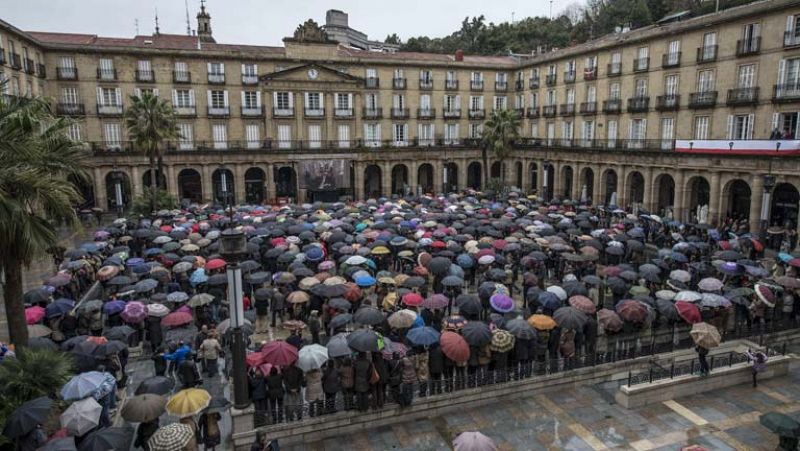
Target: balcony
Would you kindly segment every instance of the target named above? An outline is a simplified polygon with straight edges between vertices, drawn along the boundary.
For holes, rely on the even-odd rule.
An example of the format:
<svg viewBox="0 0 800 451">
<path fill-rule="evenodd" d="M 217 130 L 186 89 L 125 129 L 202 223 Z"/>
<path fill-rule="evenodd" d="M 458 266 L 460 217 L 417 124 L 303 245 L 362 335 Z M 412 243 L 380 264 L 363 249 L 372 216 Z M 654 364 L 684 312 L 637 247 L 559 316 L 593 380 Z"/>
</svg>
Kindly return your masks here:
<svg viewBox="0 0 800 451">
<path fill-rule="evenodd" d="M 461 118 L 461 109 L 456 108 L 452 108 L 450 109 L 444 109 L 443 111 L 443 115 L 444 119 L 457 119 Z"/>
<path fill-rule="evenodd" d="M 797 46 L 800 46 L 800 35 L 794 31 L 785 31 L 784 36 L 783 48 L 789 48 Z"/>
<path fill-rule="evenodd" d="M 10 58 L 10 66 L 14 69 L 18 70 L 22 68 L 22 64 L 20 55 L 16 53 L 11 53 L 9 54 Z"/>
<path fill-rule="evenodd" d="M 675 52 L 671 53 L 667 53 L 662 55 L 662 68 L 670 68 L 679 67 L 681 60 L 682 52 Z"/>
<path fill-rule="evenodd" d="M 508 83 L 505 81 L 496 81 L 495 84 L 495 91 L 498 92 L 506 92 L 508 89 Z"/>
<path fill-rule="evenodd" d="M 658 111 L 664 112 L 665 111 L 676 111 L 679 109 L 680 99 L 680 95 L 674 94 L 666 95 L 657 96 L 655 108 Z"/>
<path fill-rule="evenodd" d="M 295 112 L 293 107 L 273 107 L 273 118 L 289 118 L 294 117 Z"/>
<path fill-rule="evenodd" d="M 196 105 L 186 105 L 182 106 L 173 106 L 174 115 L 180 117 L 196 117 Z"/>
<path fill-rule="evenodd" d="M 208 73 L 208 83 L 210 84 L 221 85 L 226 83 L 225 74 L 223 73 Z"/>
<path fill-rule="evenodd" d="M 610 100 L 603 101 L 603 113 L 608 114 L 617 114 L 621 113 L 621 109 L 622 104 L 621 99 L 612 99 Z"/>
<path fill-rule="evenodd" d="M 334 117 L 342 119 L 346 119 L 353 118 L 354 116 L 354 109 L 352 108 L 335 108 L 334 111 Z"/>
<path fill-rule="evenodd" d="M 716 91 L 704 91 L 702 92 L 696 92 L 690 94 L 689 103 L 689 109 L 700 109 L 713 108 L 716 104 L 718 92 Z"/>
<path fill-rule="evenodd" d="M 24 60 L 24 71 L 29 74 L 33 74 L 35 73 L 35 69 L 36 67 L 34 62 L 33 59 L 27 58 L 25 59 Z"/>
<path fill-rule="evenodd" d="M 565 71 L 564 74 L 564 83 L 574 83 L 576 80 L 576 71 Z"/>
<path fill-rule="evenodd" d="M 743 88 L 729 89 L 726 102 L 728 106 L 740 106 L 755 105 L 758 103 L 759 91 L 759 87 L 751 87 L 747 88 Z"/>
<path fill-rule="evenodd" d="M 717 57 L 718 45 L 712 45 L 710 46 L 697 47 L 697 53 L 696 60 L 698 64 L 707 63 L 716 61 Z"/>
<path fill-rule="evenodd" d="M 632 113 L 638 113 L 647 112 L 649 109 L 649 104 L 650 98 L 647 96 L 642 96 L 640 97 L 633 97 L 628 99 L 627 112 Z"/>
<path fill-rule="evenodd" d="M 484 82 L 481 80 L 471 80 L 470 83 L 470 90 L 473 91 L 483 91 L 484 87 Z"/>
<path fill-rule="evenodd" d="M 240 113 L 242 117 L 265 117 L 265 110 L 264 106 L 254 106 L 242 105 Z"/>
<path fill-rule="evenodd" d="M 241 77 L 241 81 L 242 85 L 256 85 L 259 83 L 259 79 L 258 75 L 254 74 L 242 74 Z"/>
<path fill-rule="evenodd" d="M 646 57 L 644 58 L 638 58 L 633 60 L 633 72 L 644 72 L 649 70 L 650 57 Z"/>
<path fill-rule="evenodd" d="M 135 70 L 135 77 L 137 82 L 144 82 L 151 83 L 155 82 L 154 71 L 150 70 Z"/>
<path fill-rule="evenodd" d="M 559 115 L 562 116 L 574 116 L 576 112 L 576 108 L 574 103 L 567 103 L 565 104 L 561 104 L 559 111 Z"/>
<path fill-rule="evenodd" d="M 116 69 L 107 69 L 97 68 L 97 79 L 103 81 L 113 81 L 117 80 L 117 73 Z"/>
<path fill-rule="evenodd" d="M 785 103 L 800 102 L 800 83 L 795 82 L 790 84 L 774 85 L 772 101 L 774 103 Z"/>
<path fill-rule="evenodd" d="M 365 84 L 366 88 L 372 89 L 379 88 L 380 86 L 380 79 L 377 77 L 367 77 L 365 80 Z"/>
<path fill-rule="evenodd" d="M 407 86 L 406 79 L 404 78 L 393 78 L 392 81 L 392 85 L 393 89 L 402 90 L 406 89 L 406 84 Z"/>
<path fill-rule="evenodd" d="M 209 117 L 230 117 L 230 106 L 217 106 L 209 105 L 207 113 Z"/>
<path fill-rule="evenodd" d="M 46 68 L 44 64 L 37 64 L 37 75 L 41 78 L 46 78 Z M 0 49 L 0 53 L 2 52 Z"/>
<path fill-rule="evenodd" d="M 524 90 L 525 86 L 524 80 L 520 79 L 516 79 L 518 80 L 515 80 L 515 91 L 520 91 Z"/>
<path fill-rule="evenodd" d="M 317 107 L 315 108 L 304 108 L 304 117 L 311 119 L 319 119 L 324 118 L 325 114 L 325 109 L 322 107 Z"/>
<path fill-rule="evenodd" d="M 555 117 L 557 112 L 557 106 L 555 105 L 544 105 L 542 111 L 542 116 L 550 118 Z"/>
<path fill-rule="evenodd" d="M 455 91 L 459 89 L 459 85 L 458 80 L 454 79 L 446 79 L 445 82 L 445 90 L 451 91 Z"/>
<path fill-rule="evenodd" d="M 584 80 L 589 81 L 596 80 L 597 78 L 597 68 L 595 65 L 594 67 L 590 67 L 584 68 L 583 76 Z"/>
<path fill-rule="evenodd" d="M 394 119 L 408 119 L 410 115 L 409 110 L 408 108 L 392 108 L 390 114 L 391 112 L 391 118 Z"/>
<path fill-rule="evenodd" d="M 419 89 L 422 90 L 432 90 L 434 85 L 433 79 L 428 78 L 430 79 L 420 79 L 419 82 Z"/>
<path fill-rule="evenodd" d="M 582 102 L 579 107 L 579 111 L 581 115 L 595 115 L 597 112 L 597 102 Z"/>
<path fill-rule="evenodd" d="M 192 82 L 191 72 L 185 71 L 173 71 L 173 83 L 180 84 L 186 84 Z"/>
<path fill-rule="evenodd" d="M 534 119 L 539 117 L 540 115 L 540 108 L 538 107 L 528 107 L 526 116 L 529 118 Z"/>
<path fill-rule="evenodd" d="M 123 105 L 119 104 L 97 104 L 97 112 L 98 116 L 122 116 L 124 111 Z"/>
<path fill-rule="evenodd" d="M 524 118 L 525 116 L 525 108 L 523 107 L 519 107 L 521 108 L 515 108 L 514 111 L 516 114 L 518 118 Z"/>
<path fill-rule="evenodd" d="M 753 55 L 758 54 L 760 51 L 761 36 L 743 40 L 737 40 L 736 51 L 736 55 L 737 57 Z"/>
<path fill-rule="evenodd" d="M 557 74 L 550 74 L 546 75 L 546 85 L 549 86 L 553 86 L 556 84 L 557 80 Z"/>
<path fill-rule="evenodd" d="M 58 103 L 56 107 L 56 111 L 58 115 L 65 116 L 85 116 L 85 109 L 84 104 L 78 103 Z"/>
<path fill-rule="evenodd" d="M 418 108 L 417 111 L 417 119 L 425 120 L 434 119 L 436 114 L 435 109 L 429 108 Z"/>
<path fill-rule="evenodd" d="M 476 120 L 480 120 L 485 118 L 485 110 L 483 109 L 471 109 L 469 110 L 468 111 L 468 118 L 471 119 Z"/>
<path fill-rule="evenodd" d="M 362 113 L 362 117 L 365 119 L 380 119 L 383 117 L 382 108 L 363 108 Z"/>
<path fill-rule="evenodd" d="M 540 86 L 540 78 L 537 76 L 529 78 L 529 88 L 532 89 L 538 89 Z"/>
<path fill-rule="evenodd" d="M 74 67 L 56 67 L 56 76 L 57 80 L 65 81 L 66 80 L 78 80 L 78 69 Z"/>
<path fill-rule="evenodd" d="M 622 64 L 618 62 L 612 62 L 607 65 L 607 76 L 609 77 L 613 77 L 620 76 L 622 72 Z"/>
</svg>

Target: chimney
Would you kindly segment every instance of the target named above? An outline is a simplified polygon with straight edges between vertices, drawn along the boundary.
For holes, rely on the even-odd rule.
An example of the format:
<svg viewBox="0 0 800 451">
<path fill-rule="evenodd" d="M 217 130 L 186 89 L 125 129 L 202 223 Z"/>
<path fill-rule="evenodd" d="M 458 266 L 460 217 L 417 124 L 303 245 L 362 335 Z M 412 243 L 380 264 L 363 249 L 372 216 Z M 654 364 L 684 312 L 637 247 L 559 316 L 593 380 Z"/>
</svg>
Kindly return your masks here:
<svg viewBox="0 0 800 451">
<path fill-rule="evenodd" d="M 464 54 L 463 50 L 459 49 L 455 51 L 455 61 L 459 62 L 463 62 L 464 60 Z"/>
</svg>

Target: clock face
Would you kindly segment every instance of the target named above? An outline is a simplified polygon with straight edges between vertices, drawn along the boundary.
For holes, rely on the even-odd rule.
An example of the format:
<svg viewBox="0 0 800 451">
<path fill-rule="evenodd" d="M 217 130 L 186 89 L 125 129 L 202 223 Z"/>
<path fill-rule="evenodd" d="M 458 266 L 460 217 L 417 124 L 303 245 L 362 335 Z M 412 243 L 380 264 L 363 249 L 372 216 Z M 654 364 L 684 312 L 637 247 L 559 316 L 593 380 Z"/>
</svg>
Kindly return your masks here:
<svg viewBox="0 0 800 451">
<path fill-rule="evenodd" d="M 313 80 L 314 78 L 315 80 L 318 76 L 318 72 L 317 70 L 312 68 L 308 70 L 308 77 Z"/>
</svg>

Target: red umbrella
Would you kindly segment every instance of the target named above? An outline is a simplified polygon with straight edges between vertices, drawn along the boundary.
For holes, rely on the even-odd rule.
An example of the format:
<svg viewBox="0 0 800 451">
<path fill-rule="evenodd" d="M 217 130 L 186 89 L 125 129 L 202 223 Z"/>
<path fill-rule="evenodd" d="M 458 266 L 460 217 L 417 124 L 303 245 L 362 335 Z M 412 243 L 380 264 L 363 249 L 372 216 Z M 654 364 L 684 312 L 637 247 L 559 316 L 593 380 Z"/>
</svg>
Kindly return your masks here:
<svg viewBox="0 0 800 451">
<path fill-rule="evenodd" d="M 261 352 L 248 353 L 245 360 L 248 367 L 256 367 L 260 365 L 264 362 L 264 354 Z"/>
<path fill-rule="evenodd" d="M 571 306 L 584 313 L 590 315 L 594 314 L 596 311 L 596 307 L 593 301 L 587 297 L 582 295 L 577 295 L 570 297 L 568 302 Z"/>
<path fill-rule="evenodd" d="M 698 308 L 695 304 L 683 301 L 676 301 L 674 305 L 677 312 L 680 317 L 690 324 L 694 324 L 702 322 L 701 314 Z"/>
<path fill-rule="evenodd" d="M 226 263 L 224 260 L 220 259 L 210 259 L 205 265 L 205 269 L 208 270 L 214 270 L 219 269 L 225 267 Z"/>
<path fill-rule="evenodd" d="M 349 282 L 345 284 L 348 288 L 343 297 L 351 302 L 355 302 L 362 298 L 362 291 L 355 283 Z"/>
<path fill-rule="evenodd" d="M 279 340 L 268 343 L 262 347 L 261 352 L 264 356 L 263 362 L 278 366 L 286 366 L 290 365 L 296 361 L 298 357 L 298 350 L 296 348 L 285 341 Z"/>
<path fill-rule="evenodd" d="M 607 309 L 601 309 L 597 311 L 597 318 L 600 325 L 605 330 L 613 332 L 617 332 L 623 328 L 623 322 L 617 313 L 611 310 Z"/>
<path fill-rule="evenodd" d="M 764 250 L 764 246 L 759 240 L 752 238 L 750 238 L 752 244 L 755 251 L 760 252 Z"/>
<path fill-rule="evenodd" d="M 413 292 L 405 294 L 402 298 L 402 302 L 407 306 L 420 306 L 423 302 L 423 298 L 420 294 Z"/>
<path fill-rule="evenodd" d="M 618 277 L 622 272 L 622 268 L 615 266 L 608 266 L 610 267 L 606 267 L 602 274 L 606 277 Z"/>
<path fill-rule="evenodd" d="M 646 306 L 638 300 L 624 300 L 617 305 L 616 310 L 617 314 L 623 319 L 635 323 L 642 323 L 648 317 L 648 311 Z"/>
<path fill-rule="evenodd" d="M 193 322 L 193 318 L 191 314 L 184 312 L 175 311 L 169 314 L 162 318 L 161 322 L 162 326 L 171 327 L 175 327 L 185 325 Z"/>
<path fill-rule="evenodd" d="M 32 325 L 37 323 L 41 321 L 45 317 L 45 313 L 46 313 L 45 309 L 39 306 L 30 307 L 25 309 L 25 316 L 27 325 Z"/>
<path fill-rule="evenodd" d="M 444 331 L 440 337 L 440 343 L 442 351 L 447 357 L 457 363 L 461 363 L 466 362 L 469 358 L 470 353 L 469 346 L 462 336 L 457 333 L 449 331 Z"/>
<path fill-rule="evenodd" d="M 797 268 L 800 268 L 800 258 L 793 258 L 787 262 L 789 265 Z"/>
</svg>

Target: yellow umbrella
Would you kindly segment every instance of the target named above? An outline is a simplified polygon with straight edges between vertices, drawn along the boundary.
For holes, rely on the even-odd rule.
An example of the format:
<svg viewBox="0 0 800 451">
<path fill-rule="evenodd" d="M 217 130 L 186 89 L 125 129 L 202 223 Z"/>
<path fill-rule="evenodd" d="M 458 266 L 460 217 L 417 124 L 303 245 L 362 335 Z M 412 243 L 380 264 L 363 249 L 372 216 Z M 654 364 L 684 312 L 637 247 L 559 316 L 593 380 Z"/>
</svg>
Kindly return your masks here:
<svg viewBox="0 0 800 451">
<path fill-rule="evenodd" d="M 383 276 L 378 278 L 378 283 L 388 285 L 396 285 L 396 281 L 392 278 L 387 276 Z"/>
<path fill-rule="evenodd" d="M 389 310 L 391 309 L 396 305 L 397 301 L 397 293 L 395 292 L 391 292 L 385 296 L 382 302 L 382 306 L 385 310 Z"/>
<path fill-rule="evenodd" d="M 383 255 L 388 254 L 390 253 L 389 249 L 384 246 L 377 246 L 371 250 L 371 253 L 377 255 Z"/>
<path fill-rule="evenodd" d="M 528 318 L 527 322 L 533 327 L 538 330 L 549 330 L 554 329 L 557 325 L 555 321 L 550 317 L 546 315 L 539 314 L 535 314 Z"/>
<path fill-rule="evenodd" d="M 205 389 L 189 388 L 180 391 L 170 398 L 166 405 L 166 411 L 170 414 L 182 418 L 199 414 L 204 409 L 209 405 L 211 398 L 210 394 Z"/>
</svg>

